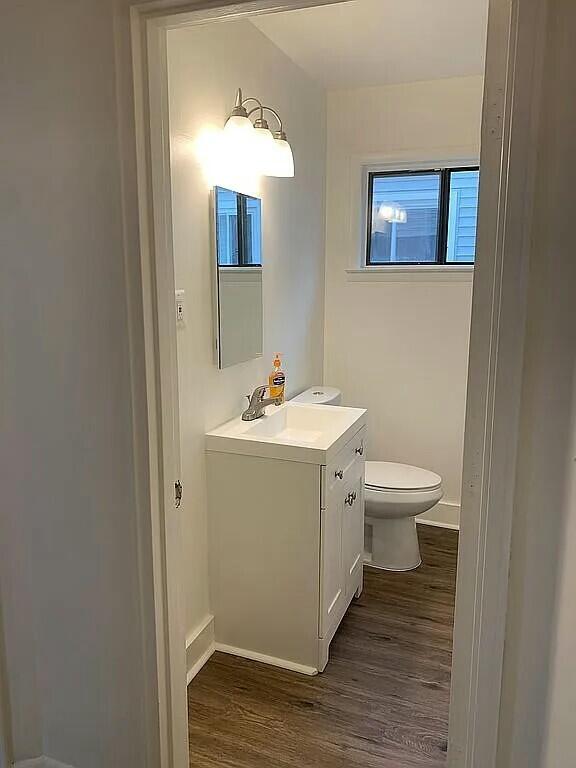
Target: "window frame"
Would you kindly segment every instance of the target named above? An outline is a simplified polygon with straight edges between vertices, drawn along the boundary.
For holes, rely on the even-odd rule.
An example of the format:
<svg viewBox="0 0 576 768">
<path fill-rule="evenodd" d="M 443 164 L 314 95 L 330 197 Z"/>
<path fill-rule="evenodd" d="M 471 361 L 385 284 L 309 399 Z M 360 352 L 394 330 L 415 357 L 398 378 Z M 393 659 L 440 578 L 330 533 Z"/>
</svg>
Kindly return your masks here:
<svg viewBox="0 0 576 768">
<path fill-rule="evenodd" d="M 363 269 L 382 269 L 412 267 L 435 267 L 460 268 L 464 267 L 473 268 L 475 264 L 476 254 L 473 261 L 447 261 L 448 233 L 451 180 L 452 173 L 466 171 L 481 171 L 478 164 L 448 166 L 427 168 L 423 167 L 408 169 L 404 168 L 397 170 L 390 169 L 382 170 L 367 170 L 366 238 L 363 261 Z M 372 240 L 374 179 L 392 176 L 420 176 L 429 174 L 439 175 L 439 197 L 438 220 L 436 238 L 436 261 L 410 261 L 372 262 L 370 259 Z"/>
</svg>

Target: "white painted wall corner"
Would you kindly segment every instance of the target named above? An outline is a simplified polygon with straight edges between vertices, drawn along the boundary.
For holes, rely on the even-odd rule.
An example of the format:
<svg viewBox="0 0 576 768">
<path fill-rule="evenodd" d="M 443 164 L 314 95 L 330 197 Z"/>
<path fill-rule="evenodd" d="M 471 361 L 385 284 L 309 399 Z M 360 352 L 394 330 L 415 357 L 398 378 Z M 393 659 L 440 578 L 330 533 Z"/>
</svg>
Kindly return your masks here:
<svg viewBox="0 0 576 768">
<path fill-rule="evenodd" d="M 455 503 L 447 502 L 440 502 L 431 509 L 416 518 L 418 523 L 442 527 L 450 529 L 459 530 L 460 524 L 460 505 Z"/>
<path fill-rule="evenodd" d="M 208 615 L 195 629 L 186 640 L 187 685 L 195 677 L 212 655 L 215 649 L 214 638 L 214 615 Z"/>
</svg>

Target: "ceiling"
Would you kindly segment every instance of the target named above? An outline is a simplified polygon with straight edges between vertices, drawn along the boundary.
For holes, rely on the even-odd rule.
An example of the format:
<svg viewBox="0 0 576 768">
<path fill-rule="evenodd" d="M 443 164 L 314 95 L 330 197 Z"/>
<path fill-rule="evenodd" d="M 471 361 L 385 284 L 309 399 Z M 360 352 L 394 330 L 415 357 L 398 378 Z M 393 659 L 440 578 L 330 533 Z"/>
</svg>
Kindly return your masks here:
<svg viewBox="0 0 576 768">
<path fill-rule="evenodd" d="M 330 90 L 436 79 L 479 74 L 483 73 L 487 15 L 487 0 L 352 0 L 344 3 L 259 16 L 252 21 L 267 37 L 315 80 Z"/>
</svg>

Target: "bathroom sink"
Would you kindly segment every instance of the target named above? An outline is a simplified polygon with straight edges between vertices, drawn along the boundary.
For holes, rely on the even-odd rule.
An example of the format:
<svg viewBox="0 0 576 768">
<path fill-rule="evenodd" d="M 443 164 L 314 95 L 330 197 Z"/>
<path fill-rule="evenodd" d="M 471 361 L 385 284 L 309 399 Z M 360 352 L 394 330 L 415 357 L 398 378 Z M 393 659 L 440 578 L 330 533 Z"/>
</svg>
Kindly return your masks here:
<svg viewBox="0 0 576 768">
<path fill-rule="evenodd" d="M 207 450 L 235 453 L 244 453 L 248 455 L 324 464 L 329 462 L 331 456 L 367 422 L 365 409 L 307 404 L 295 404 L 288 402 L 280 406 L 269 406 L 264 417 L 247 423 L 239 417 L 208 433 L 206 437 Z"/>
<path fill-rule="evenodd" d="M 329 433 L 332 433 L 349 422 L 349 415 L 345 412 L 349 409 L 329 409 L 325 407 L 302 405 L 292 405 L 288 403 L 283 407 L 275 409 L 272 407 L 266 415 L 262 418 L 250 423 L 246 434 L 299 443 L 312 444 L 316 443 Z"/>
</svg>

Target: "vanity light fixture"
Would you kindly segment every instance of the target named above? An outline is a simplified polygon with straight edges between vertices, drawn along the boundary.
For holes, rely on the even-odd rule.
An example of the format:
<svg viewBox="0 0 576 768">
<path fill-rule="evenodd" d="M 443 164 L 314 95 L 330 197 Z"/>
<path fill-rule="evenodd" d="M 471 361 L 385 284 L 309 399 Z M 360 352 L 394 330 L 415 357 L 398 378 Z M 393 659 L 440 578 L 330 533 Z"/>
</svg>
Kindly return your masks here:
<svg viewBox="0 0 576 768">
<path fill-rule="evenodd" d="M 263 105 L 261 101 L 254 97 L 243 98 L 242 90 L 238 88 L 235 105 L 224 127 L 224 134 L 233 151 L 243 158 L 250 157 L 255 165 L 263 175 L 278 177 L 294 177 L 294 163 L 292 150 L 285 134 L 280 116 L 273 108 Z M 277 130 L 272 132 L 265 117 L 265 112 L 272 114 L 278 124 Z M 256 106 L 248 111 L 245 105 L 249 102 L 255 102 Z M 258 116 L 252 123 L 251 116 L 258 112 Z"/>
<path fill-rule="evenodd" d="M 407 223 L 407 211 L 399 205 L 392 203 L 394 204 L 382 204 L 378 210 L 378 216 L 384 221 L 391 223 Z"/>
</svg>

